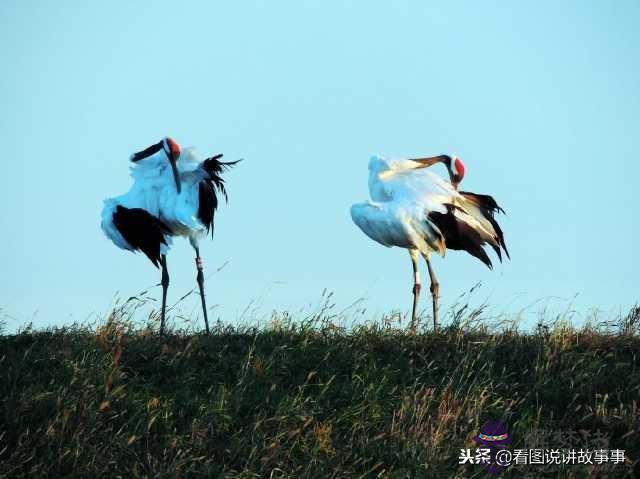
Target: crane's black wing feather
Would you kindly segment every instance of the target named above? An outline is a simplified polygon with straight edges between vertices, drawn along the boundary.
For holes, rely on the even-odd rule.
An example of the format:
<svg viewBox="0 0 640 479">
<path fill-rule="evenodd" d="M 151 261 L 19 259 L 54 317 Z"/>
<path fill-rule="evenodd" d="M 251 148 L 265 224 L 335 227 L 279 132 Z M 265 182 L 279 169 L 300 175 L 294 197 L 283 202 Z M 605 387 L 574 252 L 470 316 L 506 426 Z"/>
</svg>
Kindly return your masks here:
<svg viewBox="0 0 640 479">
<path fill-rule="evenodd" d="M 113 215 L 113 220 L 114 224 L 125 240 L 135 249 L 143 252 L 157 268 L 160 260 L 161 252 L 161 244 L 167 244 L 166 237 L 172 235 L 171 229 L 163 222 L 145 210 L 140 208 L 128 208 L 118 205 Z"/>
<path fill-rule="evenodd" d="M 503 231 L 495 219 L 495 213 L 498 212 L 505 214 L 505 211 L 500 207 L 492 196 L 464 191 L 458 192 L 478 207 L 483 215 L 492 225 L 497 235 L 498 242 L 510 260 L 510 256 L 504 239 Z M 494 247 L 500 258 L 501 256 L 499 248 Z"/>
<path fill-rule="evenodd" d="M 205 178 L 199 183 L 199 195 L 198 218 L 213 236 L 214 219 L 214 215 L 219 203 L 217 193 L 221 193 L 224 197 L 226 202 L 228 200 L 224 180 L 220 175 L 229 168 L 234 166 L 240 160 L 232 162 L 222 162 L 218 160 L 224 155 L 218 154 L 203 161 L 201 167 L 207 174 Z"/>
<path fill-rule="evenodd" d="M 457 218 L 454 213 L 455 205 L 447 204 L 447 213 L 434 212 L 430 212 L 428 216 L 429 220 L 435 224 L 444 236 L 446 248 L 456 250 L 464 250 L 482 261 L 488 268 L 492 269 L 492 263 L 482 245 L 486 244 L 479 233 L 466 223 Z"/>
</svg>

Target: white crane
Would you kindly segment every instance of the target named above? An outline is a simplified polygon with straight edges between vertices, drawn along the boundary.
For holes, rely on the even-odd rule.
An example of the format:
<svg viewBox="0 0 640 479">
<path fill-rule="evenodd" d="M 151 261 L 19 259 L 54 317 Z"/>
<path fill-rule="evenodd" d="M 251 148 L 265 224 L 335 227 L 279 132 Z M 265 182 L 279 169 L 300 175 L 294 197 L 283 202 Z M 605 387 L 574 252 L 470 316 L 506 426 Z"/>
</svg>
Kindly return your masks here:
<svg viewBox="0 0 640 479">
<path fill-rule="evenodd" d="M 223 163 L 219 161 L 221 154 L 199 161 L 191 149 L 182 150 L 172 138 L 165 138 L 159 142 L 131 156 L 131 175 L 134 181 L 129 191 L 123 195 L 105 200 L 102 215 L 102 228 L 105 234 L 116 246 L 126 250 L 143 252 L 157 268 L 160 263 L 162 270 L 162 301 L 160 335 L 164 334 L 166 300 L 169 278 L 166 256 L 173 236 L 182 236 L 188 238 L 196 253 L 197 281 L 200 293 L 206 330 L 209 334 L 209 327 L 205 296 L 203 267 L 199 249 L 199 241 L 210 231 L 213 235 L 214 215 L 218 205 L 218 193 L 227 198 L 222 172 L 238 162 Z"/>
<path fill-rule="evenodd" d="M 487 242 L 502 260 L 501 249 L 509 256 L 501 229 L 494 217 L 495 212 L 504 212 L 491 196 L 456 190 L 465 173 L 463 162 L 458 158 L 445 155 L 432 157 L 415 159 L 389 159 L 378 156 L 372 157 L 369 162 L 369 190 L 371 201 L 355 204 L 351 208 L 351 215 L 354 222 L 365 234 L 375 241 L 387 247 L 395 246 L 408 249 L 412 262 L 414 277 L 411 329 L 415 331 L 417 306 L 421 287 L 418 265 L 419 254 L 425 259 L 430 276 L 433 307 L 433 328 L 437 331 L 439 287 L 430 259 L 433 252 L 444 256 L 446 249 L 463 250 L 478 258 L 491 269 L 492 264 L 483 247 Z M 448 169 L 450 183 L 425 169 L 438 163 L 443 163 Z"/>
</svg>

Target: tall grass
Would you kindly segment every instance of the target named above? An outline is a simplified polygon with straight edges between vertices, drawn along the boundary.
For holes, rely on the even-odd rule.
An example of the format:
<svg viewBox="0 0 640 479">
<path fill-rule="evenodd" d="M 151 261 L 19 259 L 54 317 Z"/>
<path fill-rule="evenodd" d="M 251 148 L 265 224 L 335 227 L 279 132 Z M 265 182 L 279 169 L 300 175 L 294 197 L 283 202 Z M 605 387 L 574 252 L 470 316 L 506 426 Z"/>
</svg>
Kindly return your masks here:
<svg viewBox="0 0 640 479">
<path fill-rule="evenodd" d="M 285 313 L 274 313 L 269 325 L 232 327 L 219 322 L 208 337 L 189 330 L 176 330 L 163 339 L 152 332 L 153 317 L 148 324 L 135 324 L 136 300 L 117 305 L 105 324 L 34 331 L 29 329 L 0 338 L 0 477 L 103 477 L 486 477 L 480 466 L 457 464 L 461 448 L 476 448 L 472 439 L 486 419 L 502 419 L 515 439 L 511 447 L 533 447 L 531 441 L 547 430 L 561 434 L 599 433 L 611 449 L 626 449 L 627 464 L 510 467 L 503 477 L 635 477 L 640 456 L 640 308 L 635 308 L 615 324 L 588 324 L 577 330 L 561 320 L 540 323 L 534 331 L 523 334 L 512 321 L 490 326 L 482 321 L 483 309 L 459 306 L 439 335 L 425 329 L 412 336 L 393 317 L 347 328 L 335 323 L 329 306 L 298 320 Z"/>
</svg>

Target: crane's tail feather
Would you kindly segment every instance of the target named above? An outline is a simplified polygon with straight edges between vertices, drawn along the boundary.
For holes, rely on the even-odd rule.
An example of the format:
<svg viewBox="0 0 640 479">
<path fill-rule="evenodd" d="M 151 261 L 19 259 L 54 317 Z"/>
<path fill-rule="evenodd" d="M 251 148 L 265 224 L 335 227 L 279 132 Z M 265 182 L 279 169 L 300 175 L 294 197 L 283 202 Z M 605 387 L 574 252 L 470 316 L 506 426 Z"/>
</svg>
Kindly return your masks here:
<svg viewBox="0 0 640 479">
<path fill-rule="evenodd" d="M 206 172 L 208 176 L 207 181 L 217 190 L 224 195 L 226 202 L 228 199 L 224 180 L 220 175 L 235 165 L 242 160 L 238 160 L 230 162 L 222 162 L 218 160 L 224 155 L 222 154 L 217 154 L 204 160 L 202 164 L 202 167 Z"/>
<path fill-rule="evenodd" d="M 447 249 L 464 250 L 477 258 L 485 264 L 488 268 L 493 269 L 493 264 L 483 248 L 485 240 L 480 232 L 470 224 L 456 214 L 458 208 L 451 204 L 446 204 L 447 212 L 443 213 L 434 211 L 429 213 L 428 219 L 435 224 L 444 236 Z"/>
<path fill-rule="evenodd" d="M 204 160 L 201 166 L 207 174 L 207 177 L 200 182 L 198 195 L 199 199 L 198 217 L 213 237 L 214 227 L 213 221 L 215 212 L 218 206 L 218 200 L 217 191 L 224 196 L 225 201 L 229 201 L 224 180 L 221 176 L 221 174 L 237 164 L 240 160 L 229 162 L 223 162 L 219 161 L 223 154 L 217 154 Z"/>
<path fill-rule="evenodd" d="M 495 218 L 495 213 L 501 213 L 506 214 L 503 208 L 498 205 L 494 198 L 489 195 L 479 194 L 463 191 L 460 192 L 464 199 L 464 208 L 482 224 L 483 228 L 493 239 L 493 241 L 488 241 L 496 251 L 500 259 L 502 255 L 498 252 L 501 248 L 510 260 L 510 255 L 505 242 L 503 232 Z"/>
</svg>

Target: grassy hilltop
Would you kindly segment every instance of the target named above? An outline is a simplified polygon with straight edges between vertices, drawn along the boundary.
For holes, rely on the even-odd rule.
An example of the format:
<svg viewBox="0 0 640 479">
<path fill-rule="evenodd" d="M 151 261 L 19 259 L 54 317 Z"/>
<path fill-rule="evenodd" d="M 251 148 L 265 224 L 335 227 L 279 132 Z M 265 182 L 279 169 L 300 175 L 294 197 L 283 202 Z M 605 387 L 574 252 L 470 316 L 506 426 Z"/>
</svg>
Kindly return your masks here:
<svg viewBox="0 0 640 479">
<path fill-rule="evenodd" d="M 535 440 L 554 433 L 546 447 L 563 448 L 563 437 L 573 449 L 603 447 L 627 450 L 627 465 L 513 466 L 500 477 L 635 477 L 640 457 L 640 308 L 635 308 L 616 327 L 576 329 L 560 324 L 539 327 L 526 335 L 509 326 L 496 331 L 470 321 L 480 312 L 456 312 L 439 335 L 426 331 L 413 335 L 386 322 L 345 329 L 335 325 L 326 311 L 295 323 L 286 315 L 275 316 L 271 326 L 239 329 L 218 324 L 210 337 L 180 331 L 161 339 L 144 327 L 133 327 L 117 309 L 107 323 L 96 329 L 77 327 L 0 336 L 0 477 L 388 477 L 487 477 L 479 465 L 457 464 L 461 448 L 476 448 L 472 439 L 486 419 L 498 419 L 506 423 L 514 439 L 512 448 L 536 447 Z"/>
</svg>

